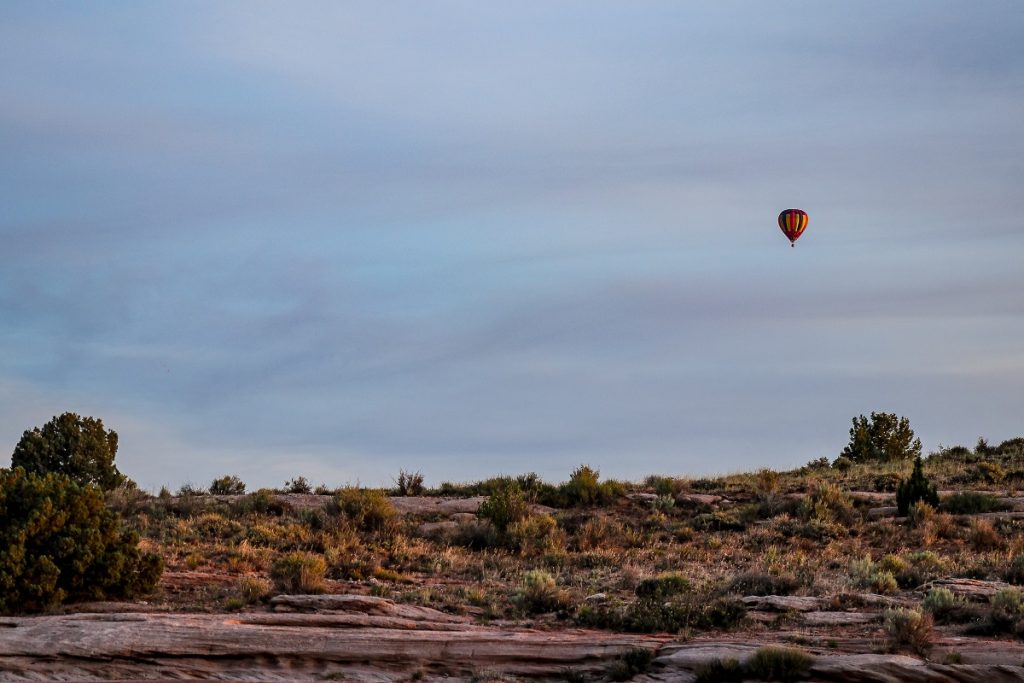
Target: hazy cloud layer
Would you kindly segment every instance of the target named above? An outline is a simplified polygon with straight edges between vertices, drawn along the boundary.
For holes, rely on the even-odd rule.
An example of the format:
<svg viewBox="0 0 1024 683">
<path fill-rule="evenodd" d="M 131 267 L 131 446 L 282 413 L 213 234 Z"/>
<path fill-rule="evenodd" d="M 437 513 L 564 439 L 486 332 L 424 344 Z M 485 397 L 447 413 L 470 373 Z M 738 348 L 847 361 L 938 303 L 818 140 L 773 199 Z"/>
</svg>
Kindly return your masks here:
<svg viewBox="0 0 1024 683">
<path fill-rule="evenodd" d="M 582 461 L 618 477 L 794 465 L 841 450 L 852 415 L 879 409 L 906 414 L 928 446 L 1022 434 L 1024 192 L 1024 18 L 1015 2 L 824 5 L 820 3 L 522 3 L 505 8 L 453 1 L 439 4 L 307 5 L 107 4 L 98 9 L 8 2 L 0 12 L 0 441 L 12 448 L 21 431 L 67 409 L 99 416 L 122 434 L 121 468 L 145 485 L 201 483 L 230 471 L 255 484 L 278 484 L 299 473 L 326 482 L 387 483 L 400 467 L 421 469 L 431 482 L 533 470 L 557 480 Z M 777 212 L 792 205 L 808 209 L 811 227 L 794 250 L 774 226 Z"/>
</svg>

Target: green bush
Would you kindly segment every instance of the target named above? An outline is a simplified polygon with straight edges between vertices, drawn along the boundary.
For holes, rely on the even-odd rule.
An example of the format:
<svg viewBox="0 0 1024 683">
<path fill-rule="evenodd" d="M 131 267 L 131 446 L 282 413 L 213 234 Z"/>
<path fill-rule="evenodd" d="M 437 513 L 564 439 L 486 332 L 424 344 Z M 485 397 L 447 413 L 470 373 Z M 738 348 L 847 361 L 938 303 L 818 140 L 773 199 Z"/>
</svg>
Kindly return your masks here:
<svg viewBox="0 0 1024 683">
<path fill-rule="evenodd" d="M 608 674 L 612 681 L 622 682 L 630 680 L 636 676 L 647 672 L 650 668 L 654 658 L 654 652 L 650 650 L 641 648 L 635 648 L 628 651 L 610 666 Z"/>
<path fill-rule="evenodd" d="M 795 577 L 788 575 L 777 575 L 759 572 L 747 572 L 734 577 L 728 584 L 726 591 L 733 594 L 765 596 L 770 595 L 790 595 L 800 586 L 799 582 Z"/>
<path fill-rule="evenodd" d="M 572 472 L 569 481 L 559 487 L 556 500 L 544 501 L 559 507 L 593 507 L 607 505 L 612 503 L 623 494 L 624 488 L 619 482 L 611 481 L 599 482 L 599 471 L 586 465 L 581 465 Z"/>
<path fill-rule="evenodd" d="M 956 604 L 956 600 L 954 594 L 947 588 L 932 588 L 926 595 L 922 603 L 922 609 L 934 615 L 939 615 L 948 612 L 954 608 Z"/>
<path fill-rule="evenodd" d="M 117 470 L 114 461 L 118 445 L 118 435 L 112 430 L 105 430 L 101 419 L 82 417 L 74 413 L 65 413 L 53 418 L 42 427 L 24 432 L 12 455 L 12 468 L 22 467 L 27 473 L 41 474 L 54 473 L 66 475 L 78 484 L 94 484 L 105 490 L 111 490 L 123 484 L 127 478 Z"/>
<path fill-rule="evenodd" d="M 285 482 L 284 486 L 284 490 L 286 493 L 299 494 L 311 494 L 314 488 L 304 476 L 298 476 L 291 480 Z"/>
<path fill-rule="evenodd" d="M 523 519 L 528 515 L 529 511 L 521 489 L 515 481 L 505 480 L 481 505 L 477 513 L 478 517 L 488 521 L 503 535 L 511 525 Z"/>
<path fill-rule="evenodd" d="M 914 609 L 902 608 L 888 609 L 884 614 L 884 627 L 889 639 L 890 649 L 896 651 L 903 649 L 909 649 L 920 655 L 924 655 L 931 649 L 933 637 L 933 619 L 931 614 Z"/>
<path fill-rule="evenodd" d="M 64 475 L 53 473 L 42 475 L 30 473 L 19 467 L 11 470 L 0 470 L 0 586 L 0 612 L 38 612 L 68 602 L 114 598 L 129 598 L 151 591 L 162 572 L 162 562 L 157 555 L 139 553 L 137 535 L 122 529 L 117 515 L 107 509 L 102 491 L 93 485 L 81 485 Z"/>
<path fill-rule="evenodd" d="M 366 490 L 353 487 L 346 487 L 338 490 L 333 501 L 332 511 L 343 516 L 355 527 L 363 531 L 374 532 L 391 530 L 397 522 L 398 515 L 397 511 L 384 492 L 379 490 Z"/>
<path fill-rule="evenodd" d="M 557 587 L 555 578 L 545 570 L 534 569 L 526 572 L 523 577 L 522 590 L 519 596 L 520 603 L 527 613 L 534 614 L 551 612 L 567 608 L 569 604 L 569 599 L 567 594 Z"/>
<path fill-rule="evenodd" d="M 323 593 L 324 579 L 327 567 L 326 562 L 321 555 L 305 552 L 291 552 L 278 559 L 274 564 L 271 571 L 271 577 L 274 581 L 277 588 L 284 593 L 300 594 Z"/>
<path fill-rule="evenodd" d="M 1004 572 L 1003 577 L 1007 582 L 1018 585 L 1024 584 L 1024 554 L 1016 554 L 1012 559 Z"/>
<path fill-rule="evenodd" d="M 990 494 L 967 491 L 948 496 L 942 500 L 939 507 L 944 511 L 953 514 L 963 514 L 967 515 L 1005 510 L 1008 506 L 1003 503 L 1000 499 Z"/>
<path fill-rule="evenodd" d="M 217 495 L 241 495 L 245 493 L 246 485 L 239 477 L 232 475 L 226 475 L 213 481 L 209 488 L 210 494 Z"/>
<path fill-rule="evenodd" d="M 746 663 L 744 667 L 748 676 L 755 679 L 767 681 L 797 681 L 805 678 L 807 673 L 814 661 L 812 656 L 802 650 L 790 647 L 768 646 L 758 649 L 752 657 Z"/>
<path fill-rule="evenodd" d="M 911 507 L 919 501 L 936 508 L 939 504 L 939 498 L 936 488 L 923 474 L 921 458 L 919 454 L 915 459 L 912 473 L 909 478 L 900 482 L 897 488 L 897 506 L 900 516 L 907 516 Z"/>
<path fill-rule="evenodd" d="M 745 678 L 744 668 L 736 658 L 715 658 L 695 670 L 695 683 L 741 683 Z"/>
<path fill-rule="evenodd" d="M 670 573 L 642 580 L 636 587 L 635 592 L 638 598 L 655 601 L 664 600 L 689 592 L 691 587 L 689 580 L 682 575 Z"/>
<path fill-rule="evenodd" d="M 802 500 L 797 512 L 800 519 L 806 522 L 815 522 L 826 525 L 837 525 L 845 527 L 853 524 L 860 518 L 849 495 L 835 484 L 825 482 L 821 482 Z"/>
<path fill-rule="evenodd" d="M 238 500 L 232 507 L 238 514 L 245 514 L 252 513 L 264 515 L 282 516 L 289 508 L 275 498 L 275 494 L 273 490 L 266 488 L 262 488 Z"/>
<path fill-rule="evenodd" d="M 529 516 L 512 524 L 507 531 L 506 545 L 523 556 L 556 555 L 565 552 L 565 533 L 559 528 L 556 520 L 549 514 Z"/>
<path fill-rule="evenodd" d="M 853 425 L 850 431 L 850 442 L 844 449 L 840 457 L 844 457 L 854 463 L 887 462 L 904 461 L 921 455 L 921 441 L 916 438 L 907 418 L 899 417 L 892 413 L 880 413 L 872 412 L 870 418 L 861 415 L 853 419 Z"/>
<path fill-rule="evenodd" d="M 407 472 L 401 469 L 399 475 L 396 481 L 396 488 L 399 496 L 419 496 L 423 494 L 424 488 L 424 477 L 422 473 L 418 472 Z"/>
<path fill-rule="evenodd" d="M 581 625 L 621 631 L 645 633 L 676 633 L 685 628 L 730 630 L 742 623 L 746 617 L 746 609 L 742 601 L 726 598 L 719 599 L 708 602 L 706 597 L 688 593 L 667 599 L 641 598 L 625 606 L 614 603 L 594 605 L 583 605 L 577 614 L 577 620 Z"/>
</svg>

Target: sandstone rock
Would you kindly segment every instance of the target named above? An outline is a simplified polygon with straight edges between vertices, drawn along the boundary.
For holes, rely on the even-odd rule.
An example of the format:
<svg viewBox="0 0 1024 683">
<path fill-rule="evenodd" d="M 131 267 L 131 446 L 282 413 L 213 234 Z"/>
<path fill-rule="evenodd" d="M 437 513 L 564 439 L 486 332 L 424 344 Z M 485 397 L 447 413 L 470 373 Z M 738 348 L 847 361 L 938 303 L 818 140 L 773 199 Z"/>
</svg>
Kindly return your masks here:
<svg viewBox="0 0 1024 683">
<path fill-rule="evenodd" d="M 1015 666 L 947 665 L 928 663 L 913 657 L 901 655 L 862 654 L 858 655 L 827 655 L 817 657 L 809 672 L 814 680 L 832 681 L 840 683 L 960 683 L 983 681 L 987 683 L 1006 683 L 1024 680 L 1024 667 Z"/>
<path fill-rule="evenodd" d="M 469 676 L 488 669 L 511 675 L 555 677 L 568 667 L 589 671 L 605 670 L 610 662 L 634 648 L 658 649 L 669 637 L 574 630 L 546 632 L 523 629 L 496 629 L 463 623 L 458 630 L 357 627 L 350 620 L 342 624 L 330 622 L 342 615 L 270 614 L 223 615 L 193 614 L 73 615 L 0 618 L 0 680 L 48 680 L 207 679 L 312 681 L 343 672 L 346 680 L 367 676 L 380 681 L 408 679 L 409 672 L 425 669 L 432 679 L 443 674 Z M 362 603 L 370 611 L 381 609 L 379 604 Z M 363 612 L 348 616 L 373 616 Z"/>
<path fill-rule="evenodd" d="M 928 662 L 907 655 L 863 654 L 811 654 L 814 658 L 806 680 L 836 683 L 966 683 L 970 681 L 984 681 L 988 683 L 1005 683 L 1024 680 L 1024 667 L 1009 665 L 945 665 Z M 758 650 L 757 643 L 700 643 L 664 647 L 654 663 L 653 672 L 643 679 L 635 680 L 686 682 L 695 681 L 695 673 L 712 662 L 732 659 L 744 664 Z"/>
<path fill-rule="evenodd" d="M 805 624 L 809 626 L 837 626 L 869 623 L 881 620 L 881 614 L 876 612 L 845 612 L 823 611 L 813 611 L 802 614 L 803 619 Z"/>
<path fill-rule="evenodd" d="M 849 496 L 856 501 L 874 504 L 883 504 L 895 500 L 895 494 L 891 492 L 861 491 L 850 491 Z"/>
<path fill-rule="evenodd" d="M 989 581 L 961 578 L 945 578 L 935 580 L 921 587 L 920 591 L 925 593 L 932 588 L 945 588 L 951 591 L 955 596 L 978 602 L 988 602 L 992 595 L 1000 590 L 1011 587 L 1007 583 L 999 581 Z"/>
<path fill-rule="evenodd" d="M 867 512 L 867 518 L 870 520 L 885 518 L 898 517 L 898 508 L 895 506 L 885 506 L 881 507 L 870 508 Z"/>
<path fill-rule="evenodd" d="M 388 499 L 400 514 L 436 514 L 448 516 L 458 513 L 468 513 L 475 514 L 481 505 L 487 498 L 486 496 L 477 496 L 466 498 L 449 498 L 418 496 L 406 496 L 402 497 L 392 497 Z"/>
<path fill-rule="evenodd" d="M 726 500 L 721 496 L 709 494 L 685 493 L 681 493 L 676 496 L 677 503 L 688 503 L 712 507 L 716 506 Z"/>
<path fill-rule="evenodd" d="M 807 612 L 820 609 L 822 605 L 822 600 L 816 597 L 808 596 L 787 596 L 772 595 L 768 596 L 747 596 L 742 598 L 742 602 L 750 609 L 781 612 L 792 611 Z"/>
<path fill-rule="evenodd" d="M 396 603 L 390 600 L 375 596 L 351 594 L 327 595 L 281 595 L 271 598 L 270 605 L 275 611 L 288 612 L 331 612 L 356 613 L 438 623 L 466 623 L 465 618 L 449 614 L 427 607 Z"/>
</svg>

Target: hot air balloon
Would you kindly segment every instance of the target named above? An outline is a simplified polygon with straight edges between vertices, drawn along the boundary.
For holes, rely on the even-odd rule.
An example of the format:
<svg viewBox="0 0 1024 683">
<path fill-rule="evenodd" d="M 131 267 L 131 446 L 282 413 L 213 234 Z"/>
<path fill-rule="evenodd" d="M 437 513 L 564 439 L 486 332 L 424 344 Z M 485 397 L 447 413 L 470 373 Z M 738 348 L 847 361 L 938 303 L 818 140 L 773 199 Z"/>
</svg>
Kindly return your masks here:
<svg viewBox="0 0 1024 683">
<path fill-rule="evenodd" d="M 791 247 L 795 246 L 795 242 L 802 234 L 806 228 L 808 223 L 808 217 L 807 213 L 799 209 L 786 209 L 779 214 L 778 221 L 780 228 L 785 235 L 791 242 Z"/>
</svg>

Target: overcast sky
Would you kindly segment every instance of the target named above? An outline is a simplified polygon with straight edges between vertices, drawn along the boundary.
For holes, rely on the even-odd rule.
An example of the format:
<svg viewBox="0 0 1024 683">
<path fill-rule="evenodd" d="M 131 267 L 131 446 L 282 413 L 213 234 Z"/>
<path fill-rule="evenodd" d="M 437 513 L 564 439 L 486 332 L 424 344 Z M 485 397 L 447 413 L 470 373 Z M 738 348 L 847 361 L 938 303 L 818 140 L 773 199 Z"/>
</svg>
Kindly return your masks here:
<svg viewBox="0 0 1024 683">
<path fill-rule="evenodd" d="M 906 415 L 927 448 L 1024 435 L 1024 15 L 1018 2 L 583 2 L 68 3 L 4 2 L 0 10 L 0 443 L 9 453 L 23 431 L 67 410 L 98 417 L 120 434 L 119 468 L 148 489 L 237 473 L 253 488 L 304 475 L 315 483 L 389 484 L 400 468 L 423 471 L 429 484 L 535 471 L 557 482 L 581 462 L 619 478 L 793 467 L 842 450 L 853 415 L 881 410 Z M 810 227 L 792 250 L 775 218 L 788 206 L 806 209 Z"/>
</svg>

